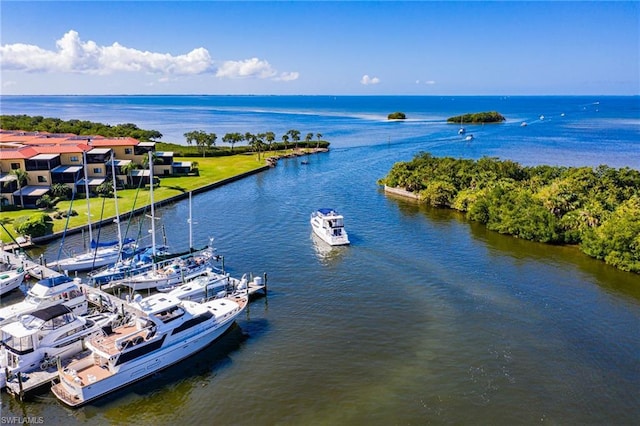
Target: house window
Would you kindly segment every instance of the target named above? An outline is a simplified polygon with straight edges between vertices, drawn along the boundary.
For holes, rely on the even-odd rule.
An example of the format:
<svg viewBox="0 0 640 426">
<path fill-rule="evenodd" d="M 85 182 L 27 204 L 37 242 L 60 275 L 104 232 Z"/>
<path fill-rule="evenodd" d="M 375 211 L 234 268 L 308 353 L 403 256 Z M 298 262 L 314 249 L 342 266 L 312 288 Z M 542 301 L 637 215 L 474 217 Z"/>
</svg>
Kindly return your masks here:
<svg viewBox="0 0 640 426">
<path fill-rule="evenodd" d="M 39 184 L 40 183 L 46 183 L 47 181 L 45 176 L 39 176 L 41 175 L 37 176 Z"/>
<path fill-rule="evenodd" d="M 125 154 L 129 155 L 132 154 L 132 149 L 130 148 L 125 148 Z"/>
<path fill-rule="evenodd" d="M 94 168 L 93 171 L 94 174 L 100 174 L 102 173 L 102 169 L 100 168 Z"/>
<path fill-rule="evenodd" d="M 11 163 L 11 169 L 14 170 L 20 169 L 20 164 L 18 163 Z"/>
<path fill-rule="evenodd" d="M 79 160 L 77 156 L 71 156 L 70 159 L 71 162 L 78 162 Z"/>
</svg>

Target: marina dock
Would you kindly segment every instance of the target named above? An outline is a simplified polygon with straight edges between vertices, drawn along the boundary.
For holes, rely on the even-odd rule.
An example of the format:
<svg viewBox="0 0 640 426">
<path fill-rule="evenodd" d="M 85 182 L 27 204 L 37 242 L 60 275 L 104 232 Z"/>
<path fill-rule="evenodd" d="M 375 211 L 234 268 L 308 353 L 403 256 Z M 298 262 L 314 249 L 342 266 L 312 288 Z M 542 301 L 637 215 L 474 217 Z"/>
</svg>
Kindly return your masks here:
<svg viewBox="0 0 640 426">
<path fill-rule="evenodd" d="M 10 376 L 7 373 L 6 391 L 23 402 L 29 395 L 50 385 L 58 376 L 60 370 L 76 359 L 86 356 L 89 352 L 85 351 L 66 359 L 58 360 L 55 365 L 48 364 L 40 366 L 40 368 Z M 79 287 L 86 296 L 89 303 L 91 312 L 108 312 L 118 314 L 118 321 L 127 321 L 136 316 L 146 315 L 128 303 L 133 297 L 133 293 L 117 291 L 124 287 L 115 287 L 103 286 L 103 290 L 80 282 Z M 17 254 L 0 249 L 0 263 L 12 265 L 19 265 L 28 270 L 30 275 L 38 280 L 63 275 L 60 273 L 47 267 L 43 259 L 39 259 L 40 263 L 32 260 L 22 253 Z M 258 296 L 267 294 L 267 274 L 265 273 L 261 279 L 247 281 L 247 288 L 241 290 L 246 292 L 251 300 Z M 109 288 L 110 292 L 104 291 L 105 287 Z"/>
</svg>

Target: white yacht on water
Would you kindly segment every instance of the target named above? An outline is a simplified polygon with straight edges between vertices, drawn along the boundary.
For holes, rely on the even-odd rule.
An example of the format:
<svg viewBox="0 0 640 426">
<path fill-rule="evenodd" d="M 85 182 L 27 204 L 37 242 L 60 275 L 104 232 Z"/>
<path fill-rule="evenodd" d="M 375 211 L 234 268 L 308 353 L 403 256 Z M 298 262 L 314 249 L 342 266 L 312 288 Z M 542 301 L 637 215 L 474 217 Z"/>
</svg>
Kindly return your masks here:
<svg viewBox="0 0 640 426">
<path fill-rule="evenodd" d="M 53 385 L 52 392 L 63 403 L 72 407 L 80 406 L 136 381 L 151 375 L 194 354 L 213 342 L 228 330 L 248 303 L 248 296 L 244 294 L 214 300 L 204 303 L 189 301 L 183 301 L 165 294 L 158 293 L 143 299 L 139 294 L 135 296 L 131 306 L 137 314 L 130 323 L 106 331 L 102 336 L 89 339 L 86 344 L 91 353 L 87 356 L 72 362 L 64 369 L 60 369 L 58 382 Z"/>
<path fill-rule="evenodd" d="M 34 371 L 46 370 L 57 365 L 57 359 L 63 360 L 71 357 L 79 353 L 84 349 L 83 340 L 89 336 L 98 334 L 102 327 L 115 319 L 118 314 L 98 314 L 87 317 L 78 316 L 74 315 L 70 308 L 63 304 L 57 304 L 33 312 L 5 325 L 1 328 L 2 338 L 2 345 L 0 349 L 0 388 L 4 387 L 7 379 L 6 374 L 27 373 Z"/>
<path fill-rule="evenodd" d="M 88 301 L 86 296 L 79 287 L 80 282 L 79 278 L 73 279 L 64 275 L 60 275 L 54 277 L 46 278 L 39 281 L 30 289 L 28 290 L 27 295 L 23 301 L 5 307 L 0 310 L 0 326 L 7 323 L 22 315 L 50 306 L 61 303 L 67 306 L 77 315 L 83 315 L 87 313 L 88 309 Z"/>
<path fill-rule="evenodd" d="M 334 209 L 326 208 L 322 208 L 312 213 L 310 221 L 313 231 L 324 241 L 332 246 L 339 245 L 346 245 L 350 244 L 347 233 L 344 227 L 344 217 L 336 212 Z"/>
</svg>

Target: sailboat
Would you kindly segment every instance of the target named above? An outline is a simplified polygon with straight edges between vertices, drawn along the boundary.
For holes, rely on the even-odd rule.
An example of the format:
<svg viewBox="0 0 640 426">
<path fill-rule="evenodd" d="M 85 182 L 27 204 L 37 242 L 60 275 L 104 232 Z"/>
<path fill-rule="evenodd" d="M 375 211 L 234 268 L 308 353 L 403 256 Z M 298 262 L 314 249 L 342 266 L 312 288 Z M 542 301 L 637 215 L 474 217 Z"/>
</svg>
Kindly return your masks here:
<svg viewBox="0 0 640 426">
<path fill-rule="evenodd" d="M 205 273 L 213 268 L 213 261 L 220 259 L 215 253 L 213 245 L 213 238 L 210 238 L 208 246 L 198 250 L 193 249 L 191 210 L 191 193 L 189 193 L 189 250 L 184 253 L 171 255 L 172 257 L 164 261 L 154 263 L 153 268 L 141 274 L 139 274 L 120 280 L 113 282 L 130 287 L 134 291 L 154 289 L 159 287 L 163 287 L 167 290 L 174 286 L 179 285 L 187 281 L 195 278 Z M 155 247 L 155 234 L 154 211 L 152 208 L 152 247 Z M 154 248 L 153 253 L 153 259 L 158 259 Z"/>
<path fill-rule="evenodd" d="M 172 257 L 166 246 L 157 246 L 155 240 L 155 220 L 153 190 L 153 170 L 152 153 L 150 152 L 149 162 L 151 183 L 150 194 L 151 223 L 152 245 L 141 250 L 130 257 L 126 258 L 121 258 L 114 264 L 105 268 L 91 272 L 89 276 L 91 284 L 96 285 L 101 285 L 109 283 L 115 283 L 134 276 L 142 274 L 151 270 L 158 258 L 162 258 L 166 259 Z"/>
<path fill-rule="evenodd" d="M 116 183 L 115 178 L 115 167 L 112 172 L 113 182 L 114 197 L 116 212 L 116 221 L 118 233 L 118 240 L 104 243 L 99 243 L 93 239 L 90 209 L 89 190 L 88 180 L 86 151 L 83 151 L 84 173 L 84 181 L 87 205 L 88 228 L 90 244 L 90 251 L 63 259 L 50 265 L 67 272 L 84 271 L 93 269 L 116 263 L 121 256 L 132 256 L 135 252 L 135 247 L 131 244 L 135 241 L 132 239 L 127 239 L 123 241 L 121 231 L 118 208 Z M 113 150 L 111 150 L 111 162 L 113 168 L 114 164 Z"/>
</svg>

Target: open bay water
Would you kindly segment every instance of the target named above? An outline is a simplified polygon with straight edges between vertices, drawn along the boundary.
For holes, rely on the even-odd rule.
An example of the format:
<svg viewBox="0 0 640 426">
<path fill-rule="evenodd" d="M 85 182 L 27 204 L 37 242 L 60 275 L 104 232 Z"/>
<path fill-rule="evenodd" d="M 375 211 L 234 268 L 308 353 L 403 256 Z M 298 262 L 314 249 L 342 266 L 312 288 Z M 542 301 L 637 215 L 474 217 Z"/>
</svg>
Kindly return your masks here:
<svg viewBox="0 0 640 426">
<path fill-rule="evenodd" d="M 616 270 L 579 252 L 576 248 L 544 245 L 496 234 L 452 211 L 434 209 L 386 194 L 375 184 L 398 161 L 410 160 L 419 151 L 464 158 L 494 156 L 528 165 L 541 164 L 640 168 L 640 97 L 402 97 L 124 96 L 120 97 L 2 97 L 2 114 L 24 114 L 117 123 L 132 122 L 143 128 L 160 130 L 168 142 L 183 142 L 182 133 L 199 129 L 214 133 L 274 131 L 278 136 L 290 129 L 321 134 L 331 143 L 331 152 L 308 157 L 309 165 L 301 165 L 301 158 L 280 160 L 278 167 L 193 197 L 194 243 L 200 247 L 212 236 L 229 272 L 238 277 L 247 272 L 268 273 L 269 295 L 253 302 L 233 330 L 214 345 L 175 366 L 81 409 L 65 409 L 49 392 L 23 404 L 2 393 L 2 417 L 41 417 L 46 424 L 141 424 L 168 425 L 191 422 L 228 425 L 497 424 L 635 424 L 640 416 L 640 276 Z M 311 212 L 320 207 L 332 207 L 344 214 L 352 246 L 331 249 L 313 237 L 308 221 Z M 157 209 L 172 249 L 188 248 L 187 200 Z M 458 126 L 444 123 L 447 116 L 496 109 L 508 118 L 505 124 L 466 127 L 476 138 L 467 143 L 457 134 Z M 406 122 L 387 122 L 386 114 L 401 110 L 409 116 Z M 49 260 L 57 256 L 60 240 L 40 250 Z M 72 235 L 64 243 L 81 247 L 82 235 Z M 106 228 L 103 235 L 114 235 L 114 228 Z"/>
</svg>

